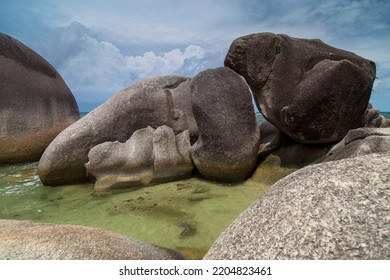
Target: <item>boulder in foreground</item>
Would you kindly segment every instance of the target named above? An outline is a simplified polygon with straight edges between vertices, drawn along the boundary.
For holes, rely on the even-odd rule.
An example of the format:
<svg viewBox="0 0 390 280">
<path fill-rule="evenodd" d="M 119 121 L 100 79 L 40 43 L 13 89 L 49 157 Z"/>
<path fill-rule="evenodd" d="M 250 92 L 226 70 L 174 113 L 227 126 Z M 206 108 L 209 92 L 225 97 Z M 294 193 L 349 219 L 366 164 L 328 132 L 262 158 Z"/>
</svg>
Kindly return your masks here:
<svg viewBox="0 0 390 280">
<path fill-rule="evenodd" d="M 305 167 L 279 181 L 274 185 L 244 212 L 236 220 L 218 239 L 206 255 L 204 259 L 359 259 L 363 260 L 372 259 L 390 259 L 390 207 L 390 154 L 373 154 L 371 155 L 352 158 Z"/>
<path fill-rule="evenodd" d="M 116 233 L 97 228 L 70 225 L 52 224 L 46 224 L 30 221 L 0 220 L 0 259 L 23 260 L 126 260 L 154 260 L 177 259 L 183 259 L 182 255 L 174 251 L 131 239 Z"/>
</svg>

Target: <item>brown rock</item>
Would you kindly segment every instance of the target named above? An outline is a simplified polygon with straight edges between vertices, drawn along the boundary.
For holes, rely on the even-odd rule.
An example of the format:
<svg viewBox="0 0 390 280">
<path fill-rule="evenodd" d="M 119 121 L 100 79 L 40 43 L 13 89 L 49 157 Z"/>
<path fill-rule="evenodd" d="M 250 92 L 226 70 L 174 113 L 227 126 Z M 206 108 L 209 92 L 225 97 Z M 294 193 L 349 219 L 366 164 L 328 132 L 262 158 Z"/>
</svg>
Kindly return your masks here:
<svg viewBox="0 0 390 280">
<path fill-rule="evenodd" d="M 228 68 L 222 67 L 223 68 L 211 69 L 199 73 L 193 80 L 191 87 L 191 99 L 193 111 L 198 127 L 199 138 L 192 148 L 191 154 L 195 165 L 198 169 L 201 175 L 208 179 L 224 181 L 236 181 L 245 179 L 251 174 L 256 164 L 260 138 L 260 134 L 256 119 L 249 89 L 244 80 L 238 75 Z"/>
<path fill-rule="evenodd" d="M 250 86 L 254 95 L 257 106 L 267 120 L 277 127 L 280 131 L 286 133 L 296 141 L 304 143 L 329 143 L 341 140 L 350 129 L 361 127 L 365 110 L 367 106 L 375 76 L 375 63 L 349 52 L 331 47 L 319 40 L 296 39 L 285 35 L 266 33 L 259 33 L 240 37 L 233 42 L 225 59 L 225 66 L 229 67 L 245 78 Z"/>
<path fill-rule="evenodd" d="M 33 161 L 37 161 L 51 141 L 65 128 L 80 118 L 79 111 L 73 95 L 58 72 L 45 60 L 35 52 L 17 40 L 7 35 L 0 33 L 0 152 L 0 163 L 9 163 Z"/>
</svg>

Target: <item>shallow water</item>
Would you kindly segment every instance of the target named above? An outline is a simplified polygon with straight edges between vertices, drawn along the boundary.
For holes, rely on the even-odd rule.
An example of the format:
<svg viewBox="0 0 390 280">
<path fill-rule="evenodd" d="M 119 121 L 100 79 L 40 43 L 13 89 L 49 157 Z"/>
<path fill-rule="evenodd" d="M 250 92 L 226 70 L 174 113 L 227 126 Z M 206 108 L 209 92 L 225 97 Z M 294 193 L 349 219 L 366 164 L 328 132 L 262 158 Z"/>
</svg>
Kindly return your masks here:
<svg viewBox="0 0 390 280">
<path fill-rule="evenodd" d="M 141 188 L 126 192 L 118 193 L 107 196 L 94 196 L 92 184 L 75 185 L 59 187 L 48 187 L 42 185 L 36 172 L 37 163 L 6 166 L 0 166 L 0 219 L 6 219 L 33 220 L 50 223 L 73 224 L 99 227 L 123 234 L 136 239 L 181 251 L 189 258 L 201 258 L 227 226 L 261 194 L 269 187 L 249 180 L 241 184 L 233 186 L 214 183 L 195 178 L 169 183 Z"/>
</svg>

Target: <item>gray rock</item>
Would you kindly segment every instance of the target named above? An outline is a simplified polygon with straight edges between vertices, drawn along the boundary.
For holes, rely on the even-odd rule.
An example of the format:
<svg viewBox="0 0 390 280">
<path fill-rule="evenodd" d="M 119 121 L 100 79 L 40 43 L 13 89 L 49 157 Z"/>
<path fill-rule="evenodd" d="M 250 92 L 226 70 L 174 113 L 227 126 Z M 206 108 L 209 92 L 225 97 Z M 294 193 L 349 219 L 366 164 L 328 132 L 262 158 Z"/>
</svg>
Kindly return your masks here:
<svg viewBox="0 0 390 280">
<path fill-rule="evenodd" d="M 173 129 L 166 126 L 160 126 L 156 130 L 150 127 L 138 130 L 125 143 L 115 142 L 106 142 L 93 147 L 88 154 L 89 161 L 86 165 L 87 172 L 96 178 L 94 189 L 98 192 L 110 190 L 155 184 L 187 178 L 191 177 L 194 166 L 193 165 L 189 153 L 190 145 L 189 132 L 185 131 L 175 136 Z"/>
<path fill-rule="evenodd" d="M 214 180 L 229 181 L 236 181 L 245 179 L 250 175 L 256 164 L 260 135 L 259 129 L 257 123 L 249 89 L 244 80 L 238 75 L 228 68 L 224 67 L 220 68 L 206 70 L 194 77 L 191 87 L 191 95 L 193 112 L 199 129 L 199 138 L 192 148 L 191 155 L 196 166 L 203 177 Z"/>
<path fill-rule="evenodd" d="M 364 156 L 332 162 L 309 166 L 299 170 L 279 181 L 274 185 L 244 212 L 218 239 L 206 255 L 204 259 L 386 259 L 390 259 L 390 223 L 390 158 L 389 154 L 373 154 L 368 156 Z"/>
<path fill-rule="evenodd" d="M 390 153 L 390 128 L 372 128 L 364 127 L 366 128 L 361 128 L 350 130 L 346 136 L 337 144 L 331 149 L 321 161 L 325 162 L 337 160 L 359 156 L 371 154 L 376 153 Z"/>
<path fill-rule="evenodd" d="M 58 72 L 43 58 L 31 49 L 15 39 L 0 32 L 0 154 L 0 163 L 11 163 L 33 161 L 37 161 L 51 141 L 65 128 L 80 118 L 79 111 L 73 95 Z"/>
<path fill-rule="evenodd" d="M 372 108 L 371 104 L 370 103 L 367 109 L 366 108 L 363 124 L 364 127 L 381 128 L 383 128 L 390 127 L 390 119 L 385 118 L 383 115 L 381 115 L 379 110 L 377 109 Z"/>
<path fill-rule="evenodd" d="M 372 86 L 375 76 L 375 63 L 349 52 L 331 47 L 318 40 L 297 39 L 288 36 L 269 33 L 259 33 L 240 37 L 233 42 L 225 59 L 225 66 L 229 67 L 245 78 L 250 86 L 254 95 L 257 106 L 267 120 L 277 127 L 280 131 L 286 133 L 296 141 L 304 143 L 325 143 L 336 142 L 342 139 L 350 129 L 361 127 L 365 111 L 370 97 Z"/>
<path fill-rule="evenodd" d="M 260 132 L 262 137 L 259 152 L 259 159 L 265 159 L 268 155 L 272 154 L 272 156 L 278 159 L 279 165 L 278 167 L 282 168 L 299 169 L 316 162 L 320 159 L 323 158 L 332 147 L 330 144 L 320 144 L 314 145 L 298 143 L 286 135 L 279 132 L 279 130 L 266 120 L 260 126 Z M 258 167 L 261 167 L 262 161 Z"/>
<path fill-rule="evenodd" d="M 258 155 L 259 158 L 263 158 L 267 156 L 274 151 L 279 148 L 282 143 L 282 140 L 283 136 L 279 130 L 269 122 L 268 121 L 264 121 L 259 126 L 261 138 L 260 143 Z"/>
<path fill-rule="evenodd" d="M 133 260 L 154 260 L 177 259 L 183 259 L 182 255 L 172 250 L 156 246 L 139 241 L 111 232 L 101 229 L 81 226 L 45 224 L 31 221 L 0 220 L 0 259 L 21 260 L 122 260 L 126 259 Z"/>
<path fill-rule="evenodd" d="M 121 91 L 64 131 L 48 146 L 39 163 L 38 173 L 42 182 L 46 185 L 64 185 L 87 180 L 85 165 L 88 160 L 88 153 L 91 148 L 99 144 L 110 141 L 126 142 L 135 131 L 150 126 L 156 128 L 165 124 L 174 129 L 176 133 L 189 130 L 191 136 L 196 137 L 197 129 L 193 115 L 190 100 L 190 79 L 186 77 L 174 76 L 163 76 L 143 80 Z"/>
</svg>

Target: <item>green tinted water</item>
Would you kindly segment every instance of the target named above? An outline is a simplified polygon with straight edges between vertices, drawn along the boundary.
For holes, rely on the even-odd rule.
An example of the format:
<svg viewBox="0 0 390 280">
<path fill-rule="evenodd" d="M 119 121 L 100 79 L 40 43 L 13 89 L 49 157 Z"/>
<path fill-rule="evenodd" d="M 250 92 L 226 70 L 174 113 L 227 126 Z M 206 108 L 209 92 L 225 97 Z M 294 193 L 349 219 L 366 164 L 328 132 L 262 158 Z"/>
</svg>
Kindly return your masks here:
<svg viewBox="0 0 390 280">
<path fill-rule="evenodd" d="M 41 184 L 36 172 L 37 163 L 7 166 L 0 166 L 0 219 L 8 219 L 33 220 L 50 223 L 73 224 L 99 227 L 119 233 L 136 239 L 181 251 L 191 258 L 201 258 L 227 226 L 262 193 L 266 190 L 268 186 L 249 180 L 241 184 L 232 186 L 213 183 L 196 178 L 142 188 L 126 192 L 113 194 L 109 196 L 97 196 L 93 194 L 93 185 L 89 184 L 58 187 L 48 187 Z"/>
</svg>

